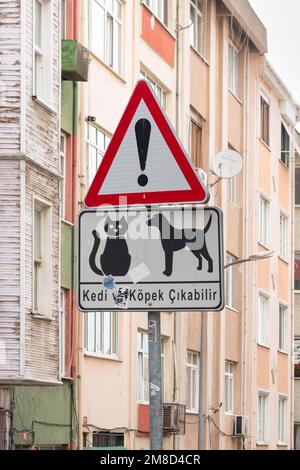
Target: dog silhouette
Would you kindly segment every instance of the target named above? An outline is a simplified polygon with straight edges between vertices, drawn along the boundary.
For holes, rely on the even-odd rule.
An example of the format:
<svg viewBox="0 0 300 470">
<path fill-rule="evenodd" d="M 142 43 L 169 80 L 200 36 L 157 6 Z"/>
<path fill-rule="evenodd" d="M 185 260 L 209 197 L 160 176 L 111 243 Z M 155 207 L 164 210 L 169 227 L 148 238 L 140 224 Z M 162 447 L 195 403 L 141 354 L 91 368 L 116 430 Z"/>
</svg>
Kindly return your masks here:
<svg viewBox="0 0 300 470">
<path fill-rule="evenodd" d="M 156 227 L 160 232 L 161 241 L 165 256 L 165 269 L 162 273 L 167 276 L 171 276 L 173 271 L 173 256 L 175 252 L 184 249 L 186 246 L 198 260 L 198 271 L 203 269 L 202 257 L 207 260 L 209 273 L 213 272 L 213 261 L 207 249 L 205 236 L 211 225 L 212 219 L 212 215 L 210 215 L 209 219 L 204 229 L 183 228 L 183 229 L 173 227 L 168 221 L 166 217 L 160 213 L 158 213 L 146 221 L 148 226 Z"/>
</svg>

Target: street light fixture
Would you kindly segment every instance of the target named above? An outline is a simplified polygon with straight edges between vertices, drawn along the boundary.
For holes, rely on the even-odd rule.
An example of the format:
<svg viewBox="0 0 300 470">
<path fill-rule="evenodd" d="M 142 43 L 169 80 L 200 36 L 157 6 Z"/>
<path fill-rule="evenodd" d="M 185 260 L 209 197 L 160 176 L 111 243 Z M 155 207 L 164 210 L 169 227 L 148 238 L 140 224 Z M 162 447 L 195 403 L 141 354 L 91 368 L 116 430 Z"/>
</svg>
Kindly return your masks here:
<svg viewBox="0 0 300 470">
<path fill-rule="evenodd" d="M 204 349 L 204 311 L 201 314 L 201 323 L 200 340 L 201 348 L 199 370 L 199 409 L 198 432 L 198 449 L 201 450 L 202 448 L 203 431 L 204 417 L 203 409 L 204 401 L 203 403 L 204 381 L 204 357 L 203 353 Z M 268 251 L 250 255 L 248 258 L 238 259 L 224 266 L 224 270 L 234 265 L 240 264 L 248 262 L 271 258 L 274 254 L 274 251 Z"/>
</svg>

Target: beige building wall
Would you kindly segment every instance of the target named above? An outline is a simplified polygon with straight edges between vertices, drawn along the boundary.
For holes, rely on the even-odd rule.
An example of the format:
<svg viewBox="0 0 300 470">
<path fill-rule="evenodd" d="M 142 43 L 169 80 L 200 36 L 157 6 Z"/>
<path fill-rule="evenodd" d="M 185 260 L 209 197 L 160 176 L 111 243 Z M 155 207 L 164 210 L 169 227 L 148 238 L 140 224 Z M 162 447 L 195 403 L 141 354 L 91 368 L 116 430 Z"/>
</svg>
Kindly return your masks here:
<svg viewBox="0 0 300 470">
<path fill-rule="evenodd" d="M 205 379 L 204 402 L 204 449 L 277 448 L 277 412 L 279 395 L 287 398 L 285 447 L 290 448 L 292 444 L 292 367 L 292 268 L 291 245 L 286 261 L 279 258 L 279 223 L 280 209 L 288 218 L 288 234 L 292 235 L 292 162 L 288 170 L 280 160 L 281 103 L 286 102 L 295 107 L 287 91 L 276 75 L 265 62 L 266 42 L 264 27 L 253 13 L 248 2 L 216 1 L 207 1 L 202 53 L 190 45 L 190 31 L 185 26 L 190 24 L 190 2 L 168 1 L 168 28 L 144 5 L 137 0 L 122 1 L 122 48 L 121 71 L 117 72 L 91 51 L 89 82 L 80 86 L 80 203 L 82 207 L 88 180 L 88 160 L 86 138 L 86 119 L 93 115 L 95 127 L 111 137 L 142 70 L 166 92 L 166 111 L 189 154 L 191 117 L 202 127 L 202 166 L 207 175 L 211 196 L 209 204 L 221 207 L 224 212 L 224 230 L 225 252 L 239 259 L 270 250 L 274 255 L 267 260 L 238 264 L 234 270 L 235 303 L 221 312 L 205 312 L 204 375 Z M 79 421 L 81 428 L 80 445 L 84 432 L 89 447 L 94 431 L 124 431 L 126 447 L 133 449 L 149 449 L 149 437 L 145 415 L 148 407 L 138 402 L 137 387 L 137 332 L 147 330 L 147 313 L 120 312 L 119 317 L 119 351 L 115 358 L 87 352 L 84 345 L 84 314 L 80 315 L 79 336 L 79 376 L 78 385 Z M 165 340 L 164 402 L 187 404 L 187 350 L 200 353 L 200 314 L 179 312 L 161 314 L 162 334 Z M 230 200 L 228 180 L 218 181 L 211 171 L 214 154 L 229 147 L 239 152 L 243 159 L 243 169 L 235 179 L 236 195 L 235 201 Z M 197 449 L 198 412 L 186 412 L 186 435 L 164 437 L 164 448 Z M 270 100 L 270 148 L 260 141 L 260 92 L 261 88 Z M 268 298 L 268 345 L 258 345 L 258 301 L 260 292 Z M 228 43 L 230 39 L 240 49 L 238 60 L 238 88 L 234 93 L 228 89 Z M 269 218 L 270 242 L 267 247 L 259 244 L 259 221 L 260 193 L 269 200 Z M 258 391 L 268 394 L 266 417 L 266 437 L 262 445 L 257 445 Z M 287 307 L 287 347 L 285 352 L 278 352 L 278 316 L 279 300 Z M 225 412 L 225 360 L 233 365 L 233 413 Z M 81 3 L 80 41 L 89 48 L 88 1 Z M 234 415 L 247 416 L 247 432 L 245 437 L 232 436 Z M 287 126 L 293 134 L 292 122 Z"/>
</svg>

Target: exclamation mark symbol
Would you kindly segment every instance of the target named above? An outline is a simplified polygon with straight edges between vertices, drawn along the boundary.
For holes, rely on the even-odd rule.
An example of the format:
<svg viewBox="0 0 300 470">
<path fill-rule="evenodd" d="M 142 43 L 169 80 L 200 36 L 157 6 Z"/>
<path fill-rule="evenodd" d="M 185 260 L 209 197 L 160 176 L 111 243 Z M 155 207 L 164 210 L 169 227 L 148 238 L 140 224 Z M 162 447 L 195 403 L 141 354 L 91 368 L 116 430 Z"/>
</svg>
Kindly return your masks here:
<svg viewBox="0 0 300 470">
<path fill-rule="evenodd" d="M 150 122 L 146 119 L 141 119 L 136 122 L 135 128 L 136 138 L 139 157 L 141 171 L 144 172 L 146 168 L 146 164 L 148 152 L 149 143 L 151 131 L 151 126 Z M 139 175 L 137 180 L 138 184 L 143 187 L 147 185 L 148 181 L 148 178 L 145 173 Z"/>
</svg>

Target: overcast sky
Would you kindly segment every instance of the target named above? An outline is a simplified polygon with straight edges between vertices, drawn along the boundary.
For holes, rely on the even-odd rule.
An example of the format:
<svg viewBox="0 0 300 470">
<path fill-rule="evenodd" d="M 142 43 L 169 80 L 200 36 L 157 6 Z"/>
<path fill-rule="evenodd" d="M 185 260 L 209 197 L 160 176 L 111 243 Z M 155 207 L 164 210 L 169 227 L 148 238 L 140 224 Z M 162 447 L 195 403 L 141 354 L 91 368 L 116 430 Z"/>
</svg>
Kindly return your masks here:
<svg viewBox="0 0 300 470">
<path fill-rule="evenodd" d="M 249 0 L 252 6 L 267 29 L 268 37 L 268 59 L 291 92 L 296 101 L 300 104 L 300 0 Z"/>
</svg>

